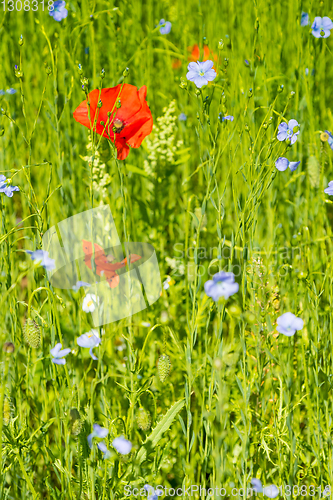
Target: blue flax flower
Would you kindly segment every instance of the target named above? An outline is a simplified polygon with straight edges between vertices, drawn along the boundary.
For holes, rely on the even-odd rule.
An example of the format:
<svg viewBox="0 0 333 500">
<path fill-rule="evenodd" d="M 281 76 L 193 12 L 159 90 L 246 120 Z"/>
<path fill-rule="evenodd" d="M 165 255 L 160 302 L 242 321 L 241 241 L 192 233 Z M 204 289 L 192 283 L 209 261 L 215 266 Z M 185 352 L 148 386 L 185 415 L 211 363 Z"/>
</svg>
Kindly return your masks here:
<svg viewBox="0 0 333 500">
<path fill-rule="evenodd" d="M 30 254 L 31 259 L 34 260 L 39 261 L 39 263 L 45 270 L 49 271 L 53 269 L 55 269 L 55 260 L 50 258 L 47 251 L 40 250 L 32 251 L 27 250 L 26 253 Z"/>
<path fill-rule="evenodd" d="M 287 336 L 292 336 L 295 334 L 296 330 L 301 330 L 303 327 L 304 323 L 302 319 L 297 317 L 292 313 L 291 312 L 287 312 L 280 316 L 277 320 L 277 331 Z"/>
<path fill-rule="evenodd" d="M 132 443 L 128 440 L 126 439 L 122 436 L 118 437 L 117 437 L 113 440 L 112 444 L 117 451 L 121 454 L 125 455 L 129 454 L 132 448 Z"/>
<path fill-rule="evenodd" d="M 94 437 L 98 438 L 103 439 L 107 436 L 109 432 L 107 428 L 104 428 L 97 424 L 93 424 L 93 431 L 90 435 L 89 433 L 87 440 L 88 440 L 89 447 L 92 448 L 92 441 Z M 104 455 L 102 458 L 107 459 L 111 454 L 104 442 L 103 441 L 97 443 L 97 447 L 101 450 Z"/>
<path fill-rule="evenodd" d="M 92 286 L 90 284 L 83 281 L 77 281 L 75 285 L 72 286 L 72 288 L 74 291 L 78 291 L 80 288 L 81 287 L 88 287 Z"/>
<path fill-rule="evenodd" d="M 162 35 L 165 35 L 170 33 L 171 29 L 171 22 L 167 21 L 166 21 L 163 19 L 161 19 L 158 25 L 159 26 L 161 26 L 160 30 L 159 30 Z M 166 24 L 165 25 L 165 26 L 162 25 Z"/>
<path fill-rule="evenodd" d="M 333 137 L 332 133 L 326 130 L 327 131 L 325 131 L 328 136 L 328 139 L 327 140 L 329 145 L 332 150 L 333 150 Z"/>
<path fill-rule="evenodd" d="M 257 493 L 261 493 L 263 490 L 262 484 L 260 480 L 256 478 L 252 478 L 254 479 L 251 479 L 251 483 L 254 491 Z"/>
<path fill-rule="evenodd" d="M 226 120 L 233 121 L 234 119 L 234 117 L 230 115 L 226 115 L 228 116 L 222 117 L 222 122 Z"/>
<path fill-rule="evenodd" d="M 263 487 L 261 482 L 259 479 L 253 478 L 251 481 L 253 490 L 257 493 L 263 493 L 263 495 L 268 497 L 269 498 L 275 498 L 278 496 L 279 492 L 278 488 L 274 485 L 270 485 Z"/>
<path fill-rule="evenodd" d="M 7 197 L 11 197 L 13 196 L 13 192 L 18 191 L 19 191 L 19 188 L 16 186 L 11 186 L 10 183 L 10 179 L 7 180 L 5 176 L 4 175 L 0 175 L 0 192 L 4 193 Z"/>
<path fill-rule="evenodd" d="M 60 22 L 62 19 L 66 18 L 68 14 L 68 10 L 65 8 L 66 2 L 61 0 L 56 0 L 53 4 L 54 9 L 48 13 L 54 18 L 55 21 Z"/>
<path fill-rule="evenodd" d="M 330 181 L 327 188 L 323 191 L 326 193 L 331 196 L 333 195 L 333 181 Z"/>
<path fill-rule="evenodd" d="M 0 90 L 0 95 L 5 95 L 5 91 L 1 89 Z"/>
<path fill-rule="evenodd" d="M 307 26 L 309 23 L 309 15 L 307 13 L 303 12 L 302 11 L 301 18 L 301 26 Z"/>
<path fill-rule="evenodd" d="M 299 126 L 298 122 L 294 119 L 290 119 L 288 123 L 284 122 L 280 123 L 278 127 L 278 133 L 277 138 L 279 141 L 283 141 L 288 140 L 292 145 L 296 142 L 298 134 L 299 134 Z"/>
<path fill-rule="evenodd" d="M 17 90 L 13 88 L 10 88 L 6 90 L 6 93 L 10 94 L 14 94 L 18 91 Z"/>
<path fill-rule="evenodd" d="M 283 157 L 280 157 L 276 160 L 275 164 L 276 168 L 280 171 L 284 171 L 289 167 L 291 171 L 295 171 L 299 165 L 300 163 L 300 161 L 294 162 L 290 162 L 287 158 Z"/>
<path fill-rule="evenodd" d="M 202 86 L 207 85 L 209 81 L 213 81 L 217 76 L 216 72 L 213 68 L 214 61 L 208 60 L 203 62 L 193 62 L 189 63 L 188 68 L 188 72 L 186 76 L 189 81 L 193 81 L 197 87 L 197 88 L 201 88 Z"/>
<path fill-rule="evenodd" d="M 98 335 L 98 330 L 94 329 L 90 330 L 92 331 L 83 334 L 79 337 L 77 339 L 77 344 L 82 347 L 87 348 L 89 348 L 89 353 L 93 360 L 97 360 L 98 359 L 94 354 L 92 350 L 93 348 L 101 343 L 101 339 Z"/>
<path fill-rule="evenodd" d="M 54 348 L 51 349 L 50 352 L 53 357 L 52 362 L 59 365 L 61 364 L 62 365 L 66 364 L 66 360 L 63 358 L 66 356 L 71 352 L 71 349 L 67 348 L 62 350 L 62 345 L 61 343 L 57 343 Z"/>
<path fill-rule="evenodd" d="M 182 113 L 178 116 L 178 120 L 181 121 L 186 121 L 187 119 L 187 115 L 183 113 Z"/>
<path fill-rule="evenodd" d="M 104 442 L 99 442 L 98 444 L 97 442 L 97 447 L 102 451 L 103 455 L 103 459 L 107 459 L 111 456 L 111 452 L 107 449 L 107 447 Z"/>
<path fill-rule="evenodd" d="M 206 282 L 204 286 L 206 294 L 212 298 L 215 302 L 219 300 L 219 298 L 223 296 L 226 300 L 232 295 L 239 291 L 239 284 L 235 282 L 234 273 L 221 271 L 213 276 L 213 279 Z"/>
<path fill-rule="evenodd" d="M 311 27 L 313 36 L 317 38 L 326 38 L 330 36 L 330 32 L 333 28 L 333 23 L 331 19 L 325 16 L 326 17 L 320 18 L 322 17 L 315 17 L 315 19 Z"/>
<path fill-rule="evenodd" d="M 145 484 L 147 485 L 144 485 L 144 489 L 147 491 L 148 495 L 147 500 L 158 500 L 158 497 L 163 494 L 163 491 L 162 491 L 158 489 L 155 490 L 153 486 L 150 486 L 149 484 Z"/>
</svg>

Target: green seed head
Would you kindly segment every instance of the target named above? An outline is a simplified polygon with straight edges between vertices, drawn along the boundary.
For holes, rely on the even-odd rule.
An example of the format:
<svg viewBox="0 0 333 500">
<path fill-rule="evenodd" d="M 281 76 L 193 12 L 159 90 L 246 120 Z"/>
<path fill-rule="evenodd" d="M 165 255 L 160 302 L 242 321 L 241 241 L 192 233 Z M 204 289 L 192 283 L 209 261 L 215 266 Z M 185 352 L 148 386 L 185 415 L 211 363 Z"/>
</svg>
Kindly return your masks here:
<svg viewBox="0 0 333 500">
<path fill-rule="evenodd" d="M 23 330 L 24 339 L 28 344 L 30 347 L 34 348 L 38 348 L 40 344 L 41 340 L 41 334 L 39 325 L 31 318 L 27 318 L 24 325 Z"/>
<path fill-rule="evenodd" d="M 171 365 L 169 356 L 164 354 L 162 355 L 161 355 L 158 361 L 157 370 L 158 368 L 158 375 L 162 383 L 163 382 L 164 382 L 168 376 L 170 372 Z"/>
<path fill-rule="evenodd" d="M 142 407 L 138 409 L 137 416 L 136 415 L 138 427 L 144 431 L 146 431 L 150 429 L 151 423 L 150 414 Z"/>
<path fill-rule="evenodd" d="M 10 401 L 6 395 L 5 397 L 3 409 L 3 421 L 6 426 L 9 424 L 11 417 L 11 408 Z"/>
</svg>

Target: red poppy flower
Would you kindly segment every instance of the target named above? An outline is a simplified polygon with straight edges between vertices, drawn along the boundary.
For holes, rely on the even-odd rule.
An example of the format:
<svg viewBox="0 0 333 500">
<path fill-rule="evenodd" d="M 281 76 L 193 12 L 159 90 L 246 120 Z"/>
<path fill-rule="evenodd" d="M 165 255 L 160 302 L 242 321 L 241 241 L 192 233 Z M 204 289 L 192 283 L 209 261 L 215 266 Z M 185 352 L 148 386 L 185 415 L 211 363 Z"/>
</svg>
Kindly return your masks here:
<svg viewBox="0 0 333 500">
<path fill-rule="evenodd" d="M 129 155 L 129 145 L 133 148 L 138 148 L 141 144 L 144 138 L 151 133 L 153 125 L 153 120 L 151 112 L 145 99 L 147 91 L 146 86 L 142 86 L 139 90 L 134 85 L 124 83 L 112 88 L 96 89 L 89 93 L 88 98 L 90 102 L 90 120 L 89 118 L 87 101 L 85 100 L 78 106 L 73 115 L 76 121 L 91 129 L 95 119 L 97 123 L 92 127 L 97 134 L 102 135 L 114 142 L 117 149 L 117 158 L 123 160 Z M 122 105 L 117 109 L 116 103 L 119 99 Z M 102 106 L 98 108 L 98 102 L 100 98 Z M 112 114 L 108 118 L 108 113 Z"/>
</svg>

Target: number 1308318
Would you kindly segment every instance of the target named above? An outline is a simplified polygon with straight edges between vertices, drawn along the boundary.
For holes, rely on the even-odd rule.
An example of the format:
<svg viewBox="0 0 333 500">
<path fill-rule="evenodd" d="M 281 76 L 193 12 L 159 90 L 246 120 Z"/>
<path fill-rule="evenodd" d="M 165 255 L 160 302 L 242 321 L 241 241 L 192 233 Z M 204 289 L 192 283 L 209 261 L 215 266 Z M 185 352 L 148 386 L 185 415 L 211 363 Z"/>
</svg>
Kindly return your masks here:
<svg viewBox="0 0 333 500">
<path fill-rule="evenodd" d="M 29 12 L 27 11 L 47 11 L 52 12 L 54 9 L 54 0 L 24 0 L 2 0 L 0 3 L 2 6 L 4 12 L 9 11 L 14 11 L 18 12 L 23 11 Z"/>
</svg>

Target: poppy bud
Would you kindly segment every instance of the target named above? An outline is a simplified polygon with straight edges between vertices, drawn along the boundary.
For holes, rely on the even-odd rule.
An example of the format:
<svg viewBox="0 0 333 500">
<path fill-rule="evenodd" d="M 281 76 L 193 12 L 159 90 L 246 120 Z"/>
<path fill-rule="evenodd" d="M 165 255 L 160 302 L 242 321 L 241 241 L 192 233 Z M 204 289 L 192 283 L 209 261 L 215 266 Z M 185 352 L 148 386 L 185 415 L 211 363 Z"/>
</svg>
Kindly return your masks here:
<svg viewBox="0 0 333 500">
<path fill-rule="evenodd" d="M 105 123 L 102 119 L 100 122 L 100 125 L 104 127 L 105 125 Z"/>
<path fill-rule="evenodd" d="M 164 382 L 168 376 L 170 372 L 171 365 L 169 356 L 164 354 L 165 355 L 161 355 L 158 361 L 157 367 L 158 373 L 159 379 L 160 377 L 161 382 Z"/>
<path fill-rule="evenodd" d="M 11 417 L 11 407 L 10 402 L 7 396 L 5 396 L 4 404 L 3 409 L 3 421 L 6 426 L 9 424 Z"/>
<path fill-rule="evenodd" d="M 23 329 L 23 333 L 25 341 L 28 343 L 30 347 L 37 348 L 39 347 L 41 339 L 40 328 L 38 324 L 31 318 L 28 318 L 25 322 Z"/>
<path fill-rule="evenodd" d="M 148 412 L 143 408 L 139 408 L 136 418 L 137 418 L 137 421 L 138 427 L 144 431 L 150 430 L 149 429 L 151 425 L 151 421 L 149 412 Z"/>
<path fill-rule="evenodd" d="M 16 77 L 21 78 L 23 77 L 23 72 L 19 69 L 17 65 L 15 65 L 15 67 L 14 72 Z"/>
<path fill-rule="evenodd" d="M 228 310 L 231 316 L 238 318 L 240 317 L 242 312 L 240 307 L 238 305 L 234 304 L 229 307 Z"/>
<path fill-rule="evenodd" d="M 223 40 L 221 39 L 218 44 L 218 48 L 219 50 L 223 50 L 224 44 Z"/>
<path fill-rule="evenodd" d="M 252 324 L 256 321 L 256 317 L 255 316 L 252 312 L 248 311 L 246 311 L 244 315 L 245 320 L 249 323 Z"/>
<path fill-rule="evenodd" d="M 247 95 L 249 99 L 250 98 L 253 96 L 253 92 L 252 88 L 250 88 Z"/>
<path fill-rule="evenodd" d="M 123 76 L 126 78 L 128 76 L 129 72 L 129 68 L 126 68 L 123 72 Z"/>
<path fill-rule="evenodd" d="M 283 92 L 284 86 L 285 85 L 280 85 L 277 90 L 278 94 L 279 93 Z"/>
<path fill-rule="evenodd" d="M 181 87 L 179 88 L 186 89 L 187 89 L 187 81 L 185 80 L 183 79 L 185 78 L 181 78 L 181 82 L 179 86 Z"/>
<path fill-rule="evenodd" d="M 9 342 L 5 342 L 4 346 L 3 347 L 3 351 L 9 354 L 13 353 L 15 349 L 15 347 L 13 343 Z"/>
<path fill-rule="evenodd" d="M 219 369 L 220 371 L 222 367 L 222 363 L 221 359 L 217 358 L 216 358 L 213 363 L 215 369 L 219 371 Z"/>
<path fill-rule="evenodd" d="M 19 41 L 19 45 L 22 46 L 24 44 L 23 35 L 21 34 Z"/>
<path fill-rule="evenodd" d="M 116 104 L 116 108 L 119 109 L 121 106 L 121 100 L 119 100 L 121 99 L 117 100 Z"/>
</svg>

